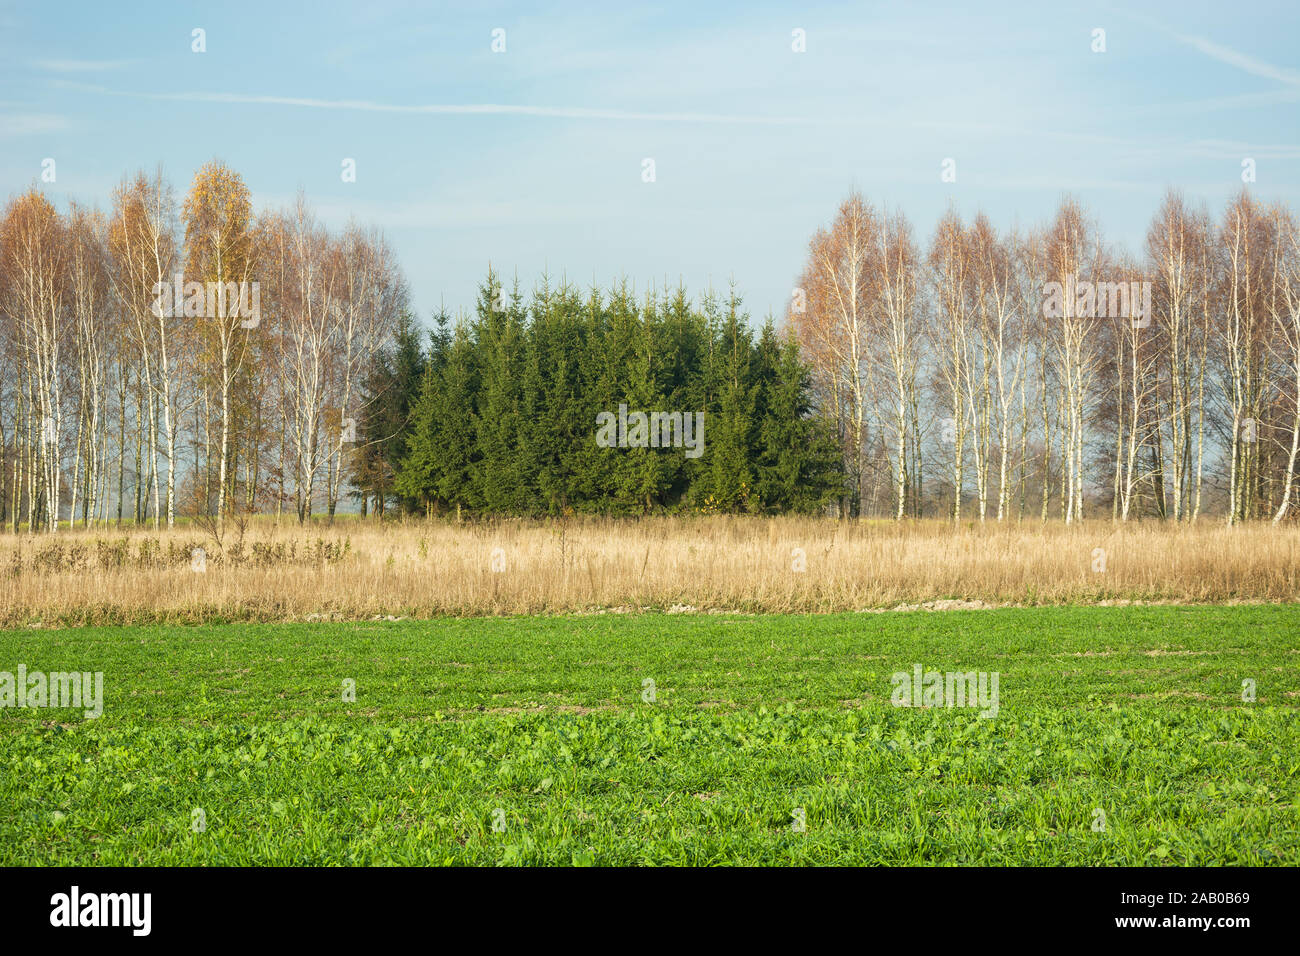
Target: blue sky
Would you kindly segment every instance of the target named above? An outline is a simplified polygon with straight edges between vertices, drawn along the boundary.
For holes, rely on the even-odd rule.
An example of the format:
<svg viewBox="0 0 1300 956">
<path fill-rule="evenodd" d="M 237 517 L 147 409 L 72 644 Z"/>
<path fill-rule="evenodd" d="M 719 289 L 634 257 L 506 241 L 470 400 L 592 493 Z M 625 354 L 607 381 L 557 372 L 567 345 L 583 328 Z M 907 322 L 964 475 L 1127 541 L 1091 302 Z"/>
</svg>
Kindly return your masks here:
<svg viewBox="0 0 1300 956">
<path fill-rule="evenodd" d="M 1098 214 L 1109 238 L 1137 251 L 1161 193 L 1172 184 L 1218 211 L 1240 184 L 1242 158 L 1256 159 L 1259 196 L 1297 204 L 1300 194 L 1300 9 L 1295 4 L 889 3 L 474 4 L 461 6 L 396 3 L 111 3 L 78 1 L 51 6 L 0 4 L 0 184 L 9 195 L 39 179 L 43 158 L 56 159 L 57 180 L 41 186 L 60 204 L 72 197 L 104 206 L 123 172 L 162 164 L 180 195 L 201 163 L 218 156 L 243 174 L 259 206 L 287 204 L 301 186 L 325 223 L 341 227 L 350 215 L 383 227 L 400 258 L 422 319 L 439 306 L 470 307 L 488 262 L 530 284 L 543 270 L 582 283 L 685 281 L 693 292 L 734 279 L 753 316 L 783 311 L 812 233 L 853 185 L 874 202 L 906 210 L 922 240 L 951 200 L 965 215 L 984 209 L 999 225 L 1044 221 L 1067 190 Z M 193 28 L 206 31 L 206 53 L 191 53 Z M 356 159 L 356 183 L 339 177 L 343 158 Z M 956 160 L 956 182 L 941 182 L 943 159 Z M 506 52 L 492 53 L 492 30 L 505 29 Z M 795 28 L 806 30 L 806 53 L 791 50 Z M 1094 28 L 1105 29 L 1105 53 L 1092 52 Z M 655 159 L 656 182 L 641 181 L 646 157 Z"/>
</svg>

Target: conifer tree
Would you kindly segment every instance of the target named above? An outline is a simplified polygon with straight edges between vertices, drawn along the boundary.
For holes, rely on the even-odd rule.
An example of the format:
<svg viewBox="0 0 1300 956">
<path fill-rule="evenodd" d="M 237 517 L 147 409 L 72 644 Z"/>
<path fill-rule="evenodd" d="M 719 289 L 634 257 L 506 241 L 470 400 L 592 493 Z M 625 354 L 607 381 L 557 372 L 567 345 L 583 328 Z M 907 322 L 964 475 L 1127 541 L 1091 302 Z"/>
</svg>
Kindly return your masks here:
<svg viewBox="0 0 1300 956">
<path fill-rule="evenodd" d="M 517 281 L 507 302 L 498 278 L 490 271 L 487 281 L 481 286 L 476 318 L 475 343 L 481 379 L 475 413 L 475 428 L 479 457 L 474 464 L 475 481 L 485 508 L 492 514 L 518 514 L 527 512 L 528 497 L 522 454 L 522 412 L 525 335 L 524 307 Z"/>
</svg>

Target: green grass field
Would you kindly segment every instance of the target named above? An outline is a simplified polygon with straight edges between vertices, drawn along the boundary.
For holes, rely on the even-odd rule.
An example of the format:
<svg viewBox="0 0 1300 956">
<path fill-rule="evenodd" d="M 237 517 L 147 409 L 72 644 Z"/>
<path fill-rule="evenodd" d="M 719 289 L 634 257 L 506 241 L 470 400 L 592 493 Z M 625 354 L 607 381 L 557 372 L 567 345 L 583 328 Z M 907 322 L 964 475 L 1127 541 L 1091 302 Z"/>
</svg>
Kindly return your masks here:
<svg viewBox="0 0 1300 956">
<path fill-rule="evenodd" d="M 816 616 L 659 615 L 13 631 L 0 633 L 0 671 L 103 671 L 105 712 L 96 720 L 71 710 L 0 708 L 0 864 L 1106 864 L 1300 864 L 1300 608 L 1291 606 L 1052 609 Z M 984 720 L 973 707 L 892 707 L 890 674 L 916 665 L 935 670 L 999 672 L 999 713 Z M 1242 681 L 1255 681 L 1256 702 L 1242 702 Z M 355 702 L 344 700 L 344 680 L 355 680 Z"/>
</svg>

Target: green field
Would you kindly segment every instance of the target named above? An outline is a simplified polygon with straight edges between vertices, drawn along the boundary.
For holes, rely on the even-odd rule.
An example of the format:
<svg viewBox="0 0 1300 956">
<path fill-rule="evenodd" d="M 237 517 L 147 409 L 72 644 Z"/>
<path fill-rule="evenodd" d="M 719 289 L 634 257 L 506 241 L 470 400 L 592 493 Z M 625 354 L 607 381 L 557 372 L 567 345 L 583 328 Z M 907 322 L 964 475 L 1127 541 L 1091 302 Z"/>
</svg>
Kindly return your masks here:
<svg viewBox="0 0 1300 956">
<path fill-rule="evenodd" d="M 1300 864 L 1300 608 L 1291 606 L 1046 609 L 816 616 L 652 615 L 11 631 L 0 633 L 0 671 L 103 671 L 105 712 L 96 720 L 65 709 L 0 708 L 0 864 L 1034 864 Z M 916 665 L 935 670 L 999 672 L 999 713 L 985 720 L 974 707 L 892 707 L 890 675 Z M 1242 681 L 1255 681 L 1257 700 L 1242 702 Z M 344 679 L 355 680 L 355 702 L 343 700 Z M 643 700 L 646 679 L 654 681 L 654 703 Z"/>
</svg>

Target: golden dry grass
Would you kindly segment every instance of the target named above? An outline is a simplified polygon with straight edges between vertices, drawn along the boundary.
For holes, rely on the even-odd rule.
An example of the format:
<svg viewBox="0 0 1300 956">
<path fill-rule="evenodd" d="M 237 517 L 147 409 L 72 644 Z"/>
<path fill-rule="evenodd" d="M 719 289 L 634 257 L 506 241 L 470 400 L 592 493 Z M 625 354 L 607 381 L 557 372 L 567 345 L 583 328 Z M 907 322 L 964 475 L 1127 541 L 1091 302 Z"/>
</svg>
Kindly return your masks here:
<svg viewBox="0 0 1300 956">
<path fill-rule="evenodd" d="M 257 521 L 249 529 L 240 561 L 225 557 L 193 527 L 159 535 L 145 531 L 61 532 L 58 536 L 0 534 L 0 626 L 163 621 L 324 619 L 659 609 L 823 612 L 888 608 L 936 600 L 1028 605 L 1128 601 L 1167 602 L 1300 601 L 1300 527 L 1262 524 L 1231 529 L 1214 520 L 1188 527 L 1148 524 L 961 526 L 944 523 L 840 522 L 818 519 L 717 517 L 460 524 L 441 522 L 377 523 L 346 519 L 331 527 Z M 191 571 L 187 555 L 198 545 L 210 554 L 205 573 Z M 1096 548 L 1105 549 L 1105 571 L 1093 570 Z M 796 572 L 797 548 L 806 555 L 806 570 Z M 492 571 L 495 549 L 505 569 Z"/>
</svg>

